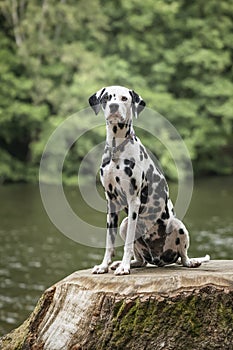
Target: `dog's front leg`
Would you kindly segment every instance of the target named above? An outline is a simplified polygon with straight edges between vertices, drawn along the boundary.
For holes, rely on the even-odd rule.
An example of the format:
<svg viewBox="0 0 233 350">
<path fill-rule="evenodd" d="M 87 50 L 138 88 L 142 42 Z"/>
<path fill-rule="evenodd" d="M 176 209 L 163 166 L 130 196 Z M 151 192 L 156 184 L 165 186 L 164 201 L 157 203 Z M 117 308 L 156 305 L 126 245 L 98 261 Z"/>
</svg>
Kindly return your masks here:
<svg viewBox="0 0 233 350">
<path fill-rule="evenodd" d="M 117 232 L 118 223 L 119 209 L 112 201 L 108 200 L 107 226 L 106 245 L 105 254 L 102 263 L 99 265 L 94 266 L 92 273 L 97 274 L 107 273 L 108 272 L 108 268 L 112 261 L 112 258 L 114 255 L 115 240 Z"/>
<path fill-rule="evenodd" d="M 133 254 L 135 235 L 138 217 L 138 215 L 140 204 L 140 200 L 139 198 L 135 198 L 129 203 L 128 208 L 128 224 L 126 237 L 125 241 L 123 258 L 120 264 L 117 268 L 115 272 L 116 275 L 122 275 L 129 274 L 130 272 L 130 264 Z"/>
</svg>

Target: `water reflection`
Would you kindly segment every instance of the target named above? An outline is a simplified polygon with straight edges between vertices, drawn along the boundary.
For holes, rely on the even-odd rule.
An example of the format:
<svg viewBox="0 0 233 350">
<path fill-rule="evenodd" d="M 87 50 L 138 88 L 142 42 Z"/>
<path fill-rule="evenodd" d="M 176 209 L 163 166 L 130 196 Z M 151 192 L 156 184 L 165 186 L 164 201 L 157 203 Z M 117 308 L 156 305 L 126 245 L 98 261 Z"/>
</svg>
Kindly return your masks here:
<svg viewBox="0 0 233 350">
<path fill-rule="evenodd" d="M 37 186 L 19 185 L 0 187 L 0 196 L 1 200 L 0 215 L 1 219 L 0 234 L 0 335 L 5 334 L 23 322 L 33 309 L 42 292 L 49 286 L 76 270 L 88 268 L 100 261 L 103 255 L 103 249 L 91 248 L 77 244 L 57 231 L 48 218 L 42 206 Z M 233 237 L 232 198 L 230 190 L 233 184 L 233 178 L 218 178 L 214 179 L 206 179 L 195 183 L 193 198 L 189 209 L 185 218 L 185 222 L 191 234 L 191 241 L 190 256 L 199 256 L 209 253 L 212 259 L 232 259 L 233 245 Z M 68 188 L 66 192 L 70 202 L 74 208 L 79 209 L 80 203 L 76 189 Z M 105 226 L 105 215 L 100 213 L 92 219 L 100 225 Z M 88 222 L 91 214 L 82 208 L 82 212 Z M 171 194 L 174 199 L 177 190 L 176 186 L 171 186 Z M 118 248 L 117 258 L 121 257 L 121 248 Z"/>
</svg>

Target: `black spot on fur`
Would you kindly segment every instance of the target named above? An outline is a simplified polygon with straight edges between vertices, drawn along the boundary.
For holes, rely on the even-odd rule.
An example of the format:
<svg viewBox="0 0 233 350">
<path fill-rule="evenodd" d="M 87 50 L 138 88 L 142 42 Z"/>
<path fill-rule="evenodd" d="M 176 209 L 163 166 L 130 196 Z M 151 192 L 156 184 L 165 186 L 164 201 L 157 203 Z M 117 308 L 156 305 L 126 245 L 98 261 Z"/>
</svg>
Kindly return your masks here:
<svg viewBox="0 0 233 350">
<path fill-rule="evenodd" d="M 140 161 L 141 159 L 142 161 L 143 157 L 146 159 L 148 159 L 148 156 L 143 146 L 141 144 L 140 146 Z M 141 154 L 142 156 L 142 160 L 141 158 Z"/>
<path fill-rule="evenodd" d="M 164 252 L 163 253 L 160 258 L 166 263 L 171 263 L 175 262 L 178 258 L 178 254 L 177 252 L 172 250 L 173 249 L 168 249 Z"/>
<path fill-rule="evenodd" d="M 160 198 L 160 196 L 159 195 L 155 193 L 153 196 L 154 201 L 155 200 L 159 200 Z"/>
<path fill-rule="evenodd" d="M 113 187 L 111 183 L 110 182 L 109 186 L 108 186 L 110 191 L 112 192 Z"/>
<path fill-rule="evenodd" d="M 137 189 L 136 180 L 135 178 L 131 178 L 130 183 L 130 187 L 129 191 L 132 196 Z"/>
<path fill-rule="evenodd" d="M 104 160 L 103 158 L 102 167 L 103 168 L 110 163 L 110 158 L 105 158 Z"/>
<path fill-rule="evenodd" d="M 115 124 L 113 127 L 113 132 L 116 133 L 117 133 L 117 126 Z"/>
<path fill-rule="evenodd" d="M 159 198 L 161 198 L 165 200 L 167 196 L 167 195 L 166 191 L 167 192 L 165 188 L 166 188 L 166 183 L 164 179 L 162 178 L 158 184 L 156 188 L 156 192 Z"/>
<path fill-rule="evenodd" d="M 165 212 L 163 212 L 161 218 L 164 219 L 164 220 L 169 218 L 169 215 L 167 211 Z"/>
<path fill-rule="evenodd" d="M 118 221 L 118 215 L 115 211 L 115 206 L 111 201 L 110 205 L 110 209 L 109 207 L 110 213 L 110 222 L 107 223 L 108 233 L 110 236 L 112 243 L 114 243 L 116 234 L 117 233 Z"/>
<path fill-rule="evenodd" d="M 149 183 L 149 188 L 148 195 L 150 196 L 152 194 L 153 190 L 153 174 L 154 168 L 151 164 L 150 166 L 146 173 L 146 178 Z"/>
<path fill-rule="evenodd" d="M 152 260 L 153 259 L 150 253 L 150 251 L 148 251 L 148 247 L 142 238 L 139 238 L 138 241 L 142 247 L 142 251 L 143 257 L 144 258 L 146 262 L 151 263 L 153 263 Z"/>
<path fill-rule="evenodd" d="M 130 160 L 130 164 L 129 164 L 132 169 L 134 169 L 135 165 L 135 159 L 132 157 Z"/>
<path fill-rule="evenodd" d="M 167 202 L 168 204 L 168 199 L 166 196 L 166 199 L 165 212 L 163 212 L 161 217 L 163 218 L 161 219 L 169 219 L 169 216 L 170 218 Z"/>
<path fill-rule="evenodd" d="M 118 125 L 120 129 L 123 129 L 124 127 L 124 123 L 120 123 L 119 121 Z"/>
<path fill-rule="evenodd" d="M 136 220 L 137 216 L 137 213 L 135 212 L 133 212 L 132 216 L 133 220 Z"/>
<path fill-rule="evenodd" d="M 154 207 L 154 213 L 158 213 L 161 212 L 161 207 L 160 206 L 156 207 L 158 208 Z"/>
<path fill-rule="evenodd" d="M 177 245 L 181 244 L 180 243 L 180 239 L 181 238 L 177 237 L 175 243 Z"/>
<path fill-rule="evenodd" d="M 130 134 L 131 132 L 130 128 L 129 128 L 126 133 L 125 136 L 126 139 Z M 126 126 L 127 128 L 127 123 Z"/>
<path fill-rule="evenodd" d="M 100 175 L 103 176 L 103 170 L 104 169 L 100 168 Z"/>
<path fill-rule="evenodd" d="M 140 214 L 147 208 L 143 205 L 141 205 L 139 209 L 139 214 Z"/>
<path fill-rule="evenodd" d="M 148 199 L 148 185 L 145 185 L 142 189 L 141 193 L 140 200 L 142 204 L 146 204 Z"/>
<path fill-rule="evenodd" d="M 134 144 L 134 139 L 130 139 L 130 143 L 133 144 Z"/>
<path fill-rule="evenodd" d="M 158 227 L 158 235 L 161 237 L 166 235 L 166 226 L 164 224 L 163 220 L 158 219 L 157 222 L 158 224 L 159 222 Z"/>
<path fill-rule="evenodd" d="M 184 231 L 181 227 L 179 230 L 179 234 L 184 234 Z"/>
<path fill-rule="evenodd" d="M 159 182 L 160 180 L 160 176 L 158 174 L 154 174 L 153 177 L 153 182 Z"/>
<path fill-rule="evenodd" d="M 120 183 L 120 179 L 117 175 L 115 179 L 117 183 Z"/>
<path fill-rule="evenodd" d="M 152 264 L 157 265 L 159 266 L 160 262 L 160 258 L 156 257 L 153 257 Z"/>
<path fill-rule="evenodd" d="M 133 157 L 129 160 L 130 159 L 125 159 L 124 162 L 125 165 L 128 165 L 132 170 L 135 166 L 135 159 Z"/>
<path fill-rule="evenodd" d="M 106 106 L 108 99 L 108 93 L 106 92 L 100 100 L 100 102 L 105 110 Z"/>
<path fill-rule="evenodd" d="M 131 179 L 131 184 L 134 190 L 137 190 L 136 179 L 134 178 Z"/>
<path fill-rule="evenodd" d="M 125 167 L 124 170 L 126 174 L 130 177 L 131 177 L 133 173 L 130 167 Z"/>
<path fill-rule="evenodd" d="M 110 192 L 111 191 L 107 191 L 108 198 L 111 200 L 116 199 L 116 195 L 115 194 Z"/>
<path fill-rule="evenodd" d="M 113 199 L 113 194 L 112 196 L 111 192 L 107 191 L 108 198 L 111 200 Z"/>
</svg>

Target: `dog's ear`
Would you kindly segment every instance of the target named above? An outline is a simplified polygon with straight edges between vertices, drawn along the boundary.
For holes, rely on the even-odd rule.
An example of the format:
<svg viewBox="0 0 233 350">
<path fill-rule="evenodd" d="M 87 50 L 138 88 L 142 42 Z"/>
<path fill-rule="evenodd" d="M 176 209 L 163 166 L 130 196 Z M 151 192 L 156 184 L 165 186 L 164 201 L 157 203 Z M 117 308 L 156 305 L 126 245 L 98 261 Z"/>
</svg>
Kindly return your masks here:
<svg viewBox="0 0 233 350">
<path fill-rule="evenodd" d="M 97 114 L 98 114 L 101 108 L 100 101 L 103 94 L 105 90 L 105 88 L 103 88 L 97 92 L 89 98 L 89 103 L 92 108 L 97 116 Z"/>
<path fill-rule="evenodd" d="M 145 108 L 146 104 L 144 100 L 135 92 L 133 90 L 129 92 L 132 98 L 132 106 L 133 114 L 137 119 L 137 117 L 141 111 Z"/>
</svg>

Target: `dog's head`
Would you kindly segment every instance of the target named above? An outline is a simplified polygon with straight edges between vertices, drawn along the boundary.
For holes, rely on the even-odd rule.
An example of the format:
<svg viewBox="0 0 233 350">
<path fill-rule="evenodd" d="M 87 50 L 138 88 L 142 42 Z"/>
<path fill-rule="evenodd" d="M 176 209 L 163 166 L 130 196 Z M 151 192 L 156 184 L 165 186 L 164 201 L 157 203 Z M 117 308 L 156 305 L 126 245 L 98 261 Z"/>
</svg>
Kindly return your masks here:
<svg viewBox="0 0 233 350">
<path fill-rule="evenodd" d="M 102 107 L 106 120 L 111 121 L 119 121 L 123 122 L 132 118 L 133 114 L 136 117 L 144 108 L 146 104 L 139 95 L 135 92 L 124 87 L 120 86 L 111 86 L 109 87 L 103 88 L 97 92 L 89 98 L 89 103 L 90 105 L 97 115 Z"/>
</svg>

